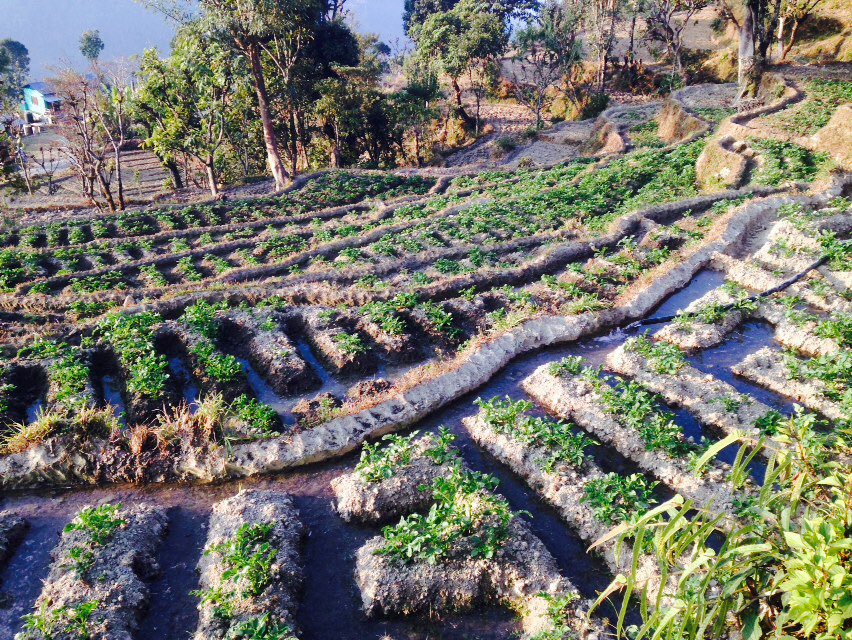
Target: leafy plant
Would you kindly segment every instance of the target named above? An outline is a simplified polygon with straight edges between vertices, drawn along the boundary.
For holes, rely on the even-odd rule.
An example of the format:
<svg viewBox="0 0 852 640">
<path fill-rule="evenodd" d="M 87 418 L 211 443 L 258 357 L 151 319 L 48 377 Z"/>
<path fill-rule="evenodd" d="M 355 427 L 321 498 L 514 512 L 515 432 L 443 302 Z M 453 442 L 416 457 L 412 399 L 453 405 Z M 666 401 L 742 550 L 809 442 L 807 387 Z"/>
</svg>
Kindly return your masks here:
<svg viewBox="0 0 852 640">
<path fill-rule="evenodd" d="M 653 588 L 644 601 L 655 602 L 664 587 L 676 607 L 642 607 L 639 628 L 627 629 L 619 622 L 618 637 L 654 637 L 663 640 L 727 636 L 733 626 L 747 640 L 767 637 L 800 640 L 836 640 L 848 638 L 851 624 L 852 562 L 849 535 L 852 494 L 847 490 L 852 480 L 852 471 L 844 461 L 850 454 L 848 437 L 818 433 L 814 415 L 799 413 L 780 422 L 773 440 L 783 445 L 771 448 L 761 488 L 748 503 L 741 503 L 743 520 L 731 521 L 709 511 L 697 509 L 692 502 L 676 498 L 621 527 L 616 533 L 617 540 L 644 539 L 672 580 L 666 586 Z M 745 438 L 731 475 L 745 475 L 752 456 L 765 443 L 754 445 Z M 637 575 L 633 569 L 612 585 L 612 589 L 636 588 Z M 632 604 L 624 602 L 622 616 Z"/>
<path fill-rule="evenodd" d="M 390 434 L 383 437 L 380 443 L 375 444 L 365 443 L 363 447 L 360 459 L 355 469 L 362 479 L 370 483 L 376 483 L 394 477 L 398 469 L 408 466 L 411 462 L 414 451 L 414 439 L 419 432 L 415 431 L 408 436 L 401 436 Z"/>
<path fill-rule="evenodd" d="M 547 457 L 541 466 L 544 471 L 552 473 L 560 463 L 575 467 L 583 466 L 586 449 L 597 443 L 581 433 L 575 432 L 573 426 L 563 422 L 525 415 L 533 406 L 525 401 L 513 402 L 508 396 L 503 399 L 496 397 L 488 401 L 477 399 L 476 403 L 482 411 L 483 420 L 498 433 L 508 436 L 525 446 L 541 447 L 547 451 Z"/>
<path fill-rule="evenodd" d="M 675 375 L 686 365 L 685 354 L 676 346 L 669 343 L 655 343 L 646 336 L 641 336 L 627 343 L 625 349 L 631 352 L 635 352 L 648 360 L 653 370 L 658 374 Z"/>
<path fill-rule="evenodd" d="M 492 493 L 498 483 L 494 477 L 466 470 L 456 465 L 449 477 L 438 477 L 432 485 L 435 502 L 427 515 L 415 514 L 402 518 L 398 524 L 383 528 L 384 545 L 375 552 L 403 563 L 420 562 L 435 564 L 453 555 L 462 553 L 474 558 L 494 558 L 509 536 L 509 525 L 515 516 L 504 499 Z"/>
<path fill-rule="evenodd" d="M 340 332 L 334 336 L 334 341 L 342 353 L 348 356 L 353 357 L 366 353 L 367 348 L 359 334 L 351 334 L 344 332 Z"/>
<path fill-rule="evenodd" d="M 614 472 L 587 482 L 584 488 L 585 495 L 581 501 L 590 506 L 596 519 L 606 524 L 615 524 L 621 522 L 626 522 L 646 512 L 656 501 L 653 497 L 653 488 L 659 483 L 655 482 L 648 482 L 641 474 L 634 474 L 627 476 L 621 476 Z"/>
</svg>

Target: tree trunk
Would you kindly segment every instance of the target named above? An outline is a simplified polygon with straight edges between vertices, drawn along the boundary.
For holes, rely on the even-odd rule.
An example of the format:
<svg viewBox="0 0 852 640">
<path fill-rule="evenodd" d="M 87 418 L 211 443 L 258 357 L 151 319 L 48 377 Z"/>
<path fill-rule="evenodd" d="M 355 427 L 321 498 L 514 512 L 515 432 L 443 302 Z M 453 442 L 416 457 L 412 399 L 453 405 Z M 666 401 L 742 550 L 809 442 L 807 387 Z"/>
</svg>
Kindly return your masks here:
<svg viewBox="0 0 852 640">
<path fill-rule="evenodd" d="M 792 27 L 789 38 L 788 42 L 783 47 L 781 58 L 782 63 L 787 57 L 795 43 L 798 32 L 802 21 L 798 20 L 795 20 Z"/>
<path fill-rule="evenodd" d="M 180 168 L 174 160 L 168 160 L 164 161 L 161 157 L 161 162 L 165 168 L 169 171 L 174 185 L 174 189 L 177 190 L 182 189 L 184 185 L 180 172 Z"/>
<path fill-rule="evenodd" d="M 464 122 L 467 127 L 474 127 L 476 123 L 474 119 L 465 110 L 462 99 L 462 91 L 457 78 L 452 78 L 452 85 L 456 98 L 456 105 L 455 109 L 456 113 Z"/>
<path fill-rule="evenodd" d="M 218 188 L 214 162 L 213 158 L 208 158 L 205 164 L 209 188 L 212 196 L 217 197 L 219 193 Z"/>
<path fill-rule="evenodd" d="M 751 4 L 747 4 L 744 22 L 740 28 L 738 58 L 738 101 L 756 98 L 762 72 L 762 65 L 758 58 L 755 47 L 755 17 Z"/>
<path fill-rule="evenodd" d="M 258 108 L 263 130 L 264 139 L 269 167 L 275 181 L 276 192 L 285 189 L 289 177 L 280 155 L 277 137 L 274 128 L 269 102 L 268 94 L 263 73 L 259 48 L 255 45 L 250 45 L 247 50 L 258 101 Z"/>
<path fill-rule="evenodd" d="M 121 158 L 121 144 L 114 145 L 114 155 L 116 167 L 118 204 L 120 210 L 124 210 L 126 207 L 122 174 L 121 167 L 122 169 Z"/>
</svg>

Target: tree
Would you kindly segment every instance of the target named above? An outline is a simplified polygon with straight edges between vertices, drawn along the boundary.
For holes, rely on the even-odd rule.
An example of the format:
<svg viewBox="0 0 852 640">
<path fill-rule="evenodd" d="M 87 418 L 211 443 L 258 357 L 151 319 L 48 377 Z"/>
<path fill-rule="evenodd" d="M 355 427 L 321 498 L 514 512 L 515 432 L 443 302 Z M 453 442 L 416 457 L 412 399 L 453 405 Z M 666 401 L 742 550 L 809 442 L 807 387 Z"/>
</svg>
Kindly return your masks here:
<svg viewBox="0 0 852 640">
<path fill-rule="evenodd" d="M 122 167 L 122 152 L 128 137 L 131 123 L 128 112 L 128 107 L 131 95 L 131 79 L 133 74 L 127 66 L 117 62 L 104 67 L 100 65 L 96 68 L 98 81 L 100 82 L 102 94 L 93 104 L 93 110 L 100 123 L 102 131 L 112 148 L 117 186 L 118 206 L 122 210 L 126 207 Z"/>
<path fill-rule="evenodd" d="M 273 119 L 267 80 L 264 70 L 263 59 L 264 54 L 270 57 L 275 67 L 284 72 L 293 67 L 304 47 L 313 37 L 317 26 L 325 15 L 328 4 L 319 0 L 202 0 L 202 4 L 212 24 L 229 36 L 236 49 L 247 61 L 255 88 L 258 110 L 262 124 L 269 167 L 278 190 L 284 188 L 290 176 L 283 163 Z"/>
<path fill-rule="evenodd" d="M 516 34 L 514 60 L 517 70 L 512 72 L 516 98 L 533 112 L 536 118 L 536 128 L 542 128 L 542 112 L 548 101 L 548 97 L 572 72 L 581 59 L 581 44 L 579 38 L 580 14 L 567 6 L 551 0 L 541 11 L 536 20 L 530 23 Z"/>
<path fill-rule="evenodd" d="M 91 63 L 95 63 L 99 57 L 105 46 L 104 42 L 101 38 L 98 30 L 90 30 L 83 33 L 80 39 L 79 47 L 82 55 Z"/>
<path fill-rule="evenodd" d="M 766 64 L 768 51 L 772 43 L 778 24 L 783 0 L 735 0 L 733 5 L 723 3 L 721 8 L 724 15 L 733 22 L 739 31 L 738 64 L 738 100 L 743 101 L 756 98 Z"/>
<path fill-rule="evenodd" d="M 778 26 L 778 40 L 782 50 L 781 57 L 781 61 L 785 60 L 796 41 L 800 28 L 804 22 L 810 18 L 817 6 L 821 4 L 822 0 L 782 0 L 782 4 Z M 785 34 L 788 23 L 790 23 L 790 29 L 788 38 L 785 44 Z"/>
<path fill-rule="evenodd" d="M 679 76 L 685 85 L 687 76 L 682 57 L 683 47 L 683 31 L 695 13 L 709 5 L 709 0 L 646 0 L 644 15 L 647 27 L 646 37 L 650 40 L 661 43 L 665 46 L 673 67 L 673 74 Z"/>
<path fill-rule="evenodd" d="M 400 124 L 410 136 L 413 144 L 414 160 L 419 167 L 424 164 L 423 149 L 430 136 L 431 126 L 439 114 L 437 106 L 438 101 L 442 96 L 437 75 L 430 66 L 412 57 L 406 69 L 407 85 L 393 97 L 395 103 Z"/>
<path fill-rule="evenodd" d="M 106 99 L 98 82 L 75 71 L 65 70 L 51 81 L 58 97 L 62 99 L 64 116 L 57 125 L 59 133 L 65 140 L 63 151 L 80 180 L 82 193 L 93 205 L 100 209 L 105 206 L 114 213 L 117 209 L 111 185 L 115 172 L 115 165 L 109 160 L 110 144 L 97 113 L 97 102 Z"/>
<path fill-rule="evenodd" d="M 461 0 L 405 0 L 403 7 L 403 25 L 406 35 L 413 36 L 417 29 L 432 15 L 452 10 Z M 537 10 L 540 0 L 481 0 L 480 5 L 483 11 L 492 13 L 502 20 L 516 19 L 521 20 L 527 18 Z"/>
<path fill-rule="evenodd" d="M 606 82 L 607 72 L 615 40 L 615 35 L 621 9 L 621 0 L 589 0 L 587 6 L 584 7 L 584 13 L 587 42 L 597 62 L 597 92 L 602 93 Z"/>
<path fill-rule="evenodd" d="M 145 122 L 147 135 L 144 144 L 162 158 L 173 162 L 178 155 L 183 154 L 195 160 L 204 170 L 211 195 L 218 196 L 218 165 L 221 150 L 227 139 L 229 103 L 240 72 L 239 65 L 231 65 L 230 50 L 203 31 L 197 23 L 180 29 L 174 41 L 172 56 L 164 60 L 153 50 L 145 51 L 140 72 L 141 83 L 133 102 L 133 108 L 138 117 Z M 243 78 L 248 77 L 243 68 Z"/>
<path fill-rule="evenodd" d="M 509 30 L 507 22 L 494 11 L 483 11 L 482 3 L 477 0 L 462 0 L 450 11 L 431 15 L 417 31 L 418 55 L 425 60 L 434 59 L 449 78 L 455 95 L 455 112 L 470 127 L 478 126 L 478 113 L 481 96 L 479 91 L 474 91 L 477 98 L 477 112 L 475 119 L 466 112 L 463 101 L 463 92 L 459 81 L 464 75 L 468 75 L 475 89 L 483 86 L 490 78 L 497 60 L 505 51 L 508 44 Z"/>
<path fill-rule="evenodd" d="M 26 83 L 29 72 L 30 59 L 28 49 L 20 42 L 10 39 L 2 39 L 0 43 L 0 111 L 17 109 L 22 87 Z"/>
</svg>

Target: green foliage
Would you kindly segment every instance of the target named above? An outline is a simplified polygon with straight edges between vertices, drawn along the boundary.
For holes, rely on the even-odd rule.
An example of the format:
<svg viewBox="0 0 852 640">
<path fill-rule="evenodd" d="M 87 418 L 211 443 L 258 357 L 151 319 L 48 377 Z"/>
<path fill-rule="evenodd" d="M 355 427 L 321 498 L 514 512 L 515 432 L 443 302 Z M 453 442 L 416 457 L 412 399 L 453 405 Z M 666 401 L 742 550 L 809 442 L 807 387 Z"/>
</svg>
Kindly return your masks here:
<svg viewBox="0 0 852 640">
<path fill-rule="evenodd" d="M 402 518 L 398 524 L 383 528 L 384 544 L 376 553 L 404 563 L 419 562 L 435 564 L 460 553 L 476 558 L 492 559 L 499 551 L 509 536 L 509 525 L 515 516 L 504 499 L 492 493 L 498 483 L 494 477 L 465 470 L 460 466 L 455 466 L 450 477 L 437 477 L 432 486 L 435 503 L 426 516 L 415 514 Z"/>
<path fill-rule="evenodd" d="M 160 315 L 150 312 L 131 315 L 117 314 L 111 315 L 100 322 L 94 331 L 95 335 L 101 336 L 115 351 L 127 375 L 126 388 L 132 394 L 153 399 L 159 399 L 164 395 L 168 378 L 168 363 L 164 355 L 157 353 L 154 345 L 156 329 L 162 321 Z"/>
<path fill-rule="evenodd" d="M 126 520 L 120 516 L 122 505 L 118 504 L 106 504 L 96 507 L 85 508 L 78 513 L 74 520 L 64 528 L 64 533 L 79 531 L 84 533 L 91 543 L 97 546 L 101 546 L 110 540 L 116 531 L 127 524 Z"/>
<path fill-rule="evenodd" d="M 87 393 L 90 382 L 90 369 L 83 359 L 80 349 L 71 346 L 66 343 L 62 343 L 51 340 L 39 340 L 30 345 L 19 350 L 17 357 L 49 360 L 48 373 L 52 388 L 52 400 L 57 408 L 68 413 L 74 413 L 90 405 L 92 400 Z"/>
<path fill-rule="evenodd" d="M 581 501 L 590 506 L 596 519 L 605 524 L 614 524 L 622 522 L 627 522 L 646 512 L 656 501 L 653 497 L 653 488 L 659 483 L 655 482 L 648 482 L 641 474 L 634 474 L 627 476 L 621 476 L 615 473 L 609 473 L 602 477 L 591 480 L 584 486 L 585 495 Z"/>
<path fill-rule="evenodd" d="M 105 504 L 95 508 L 84 508 L 64 529 L 64 533 L 77 532 L 82 532 L 84 536 L 83 546 L 74 546 L 69 551 L 69 559 L 72 567 L 78 578 L 84 579 L 95 564 L 95 555 L 93 549 L 104 545 L 111 539 L 117 530 L 127 525 L 127 521 L 120 516 L 121 505 Z"/>
<path fill-rule="evenodd" d="M 219 336 L 220 330 L 220 326 L 217 319 L 217 313 L 221 310 L 226 309 L 227 305 L 213 305 L 204 301 L 200 301 L 191 306 L 186 307 L 180 319 L 183 324 L 192 329 L 200 335 L 210 340 L 216 340 Z"/>
<path fill-rule="evenodd" d="M 204 275 L 199 270 L 190 256 L 184 256 L 178 260 L 174 270 L 177 273 L 181 275 L 189 282 L 199 282 L 204 279 Z"/>
<path fill-rule="evenodd" d="M 581 433 L 577 433 L 572 425 L 563 422 L 525 415 L 533 406 L 525 401 L 513 402 L 508 396 L 503 399 L 495 397 L 488 401 L 477 399 L 476 404 L 481 408 L 483 420 L 498 433 L 506 435 L 525 446 L 539 447 L 545 449 L 548 455 L 541 468 L 550 474 L 556 470 L 557 465 L 564 464 L 574 467 L 581 467 L 585 460 L 585 449 L 597 443 Z"/>
<path fill-rule="evenodd" d="M 83 33 L 80 39 L 79 46 L 80 51 L 85 58 L 94 63 L 98 58 L 105 46 L 98 30 L 90 30 Z"/>
<path fill-rule="evenodd" d="M 55 640 L 61 634 L 73 639 L 88 640 L 93 637 L 89 622 L 100 605 L 98 601 L 83 602 L 72 607 L 64 606 L 55 608 L 48 600 L 43 600 L 37 612 L 26 614 L 22 617 L 23 629 L 19 640 Z"/>
<path fill-rule="evenodd" d="M 649 451 L 660 450 L 675 458 L 682 457 L 697 451 L 697 447 L 685 439 L 682 429 L 676 424 L 672 413 L 658 409 L 660 398 L 639 383 L 627 380 L 619 380 L 612 388 L 602 380 L 596 387 L 605 408 L 616 420 L 625 426 L 638 432 Z"/>
<path fill-rule="evenodd" d="M 256 524 L 243 524 L 232 538 L 221 544 L 213 546 L 204 551 L 205 555 L 220 555 L 223 568 L 220 588 L 193 592 L 205 604 L 213 604 L 215 616 L 227 621 L 234 616 L 237 600 L 258 597 L 267 589 L 274 579 L 272 569 L 278 553 L 272 545 L 274 526 L 273 522 Z"/>
<path fill-rule="evenodd" d="M 246 424 L 250 432 L 256 433 L 261 437 L 272 435 L 277 432 L 281 424 L 280 416 L 273 408 L 242 393 L 231 403 L 230 410 L 234 412 L 238 418 Z"/>
<path fill-rule="evenodd" d="M 633 126 L 630 130 L 630 136 L 631 140 L 637 148 L 656 148 L 665 146 L 665 142 L 658 136 L 659 124 L 655 119 L 648 122 Z"/>
<path fill-rule="evenodd" d="M 334 336 L 334 342 L 343 354 L 350 357 L 354 357 L 366 353 L 367 348 L 359 334 L 351 334 L 344 332 L 340 332 Z"/>
<path fill-rule="evenodd" d="M 211 340 L 201 339 L 188 350 L 198 360 L 198 367 L 207 377 L 221 384 L 228 384 L 240 380 L 243 376 L 242 365 L 235 357 L 221 352 Z"/>
<path fill-rule="evenodd" d="M 672 605 L 642 608 L 642 626 L 632 629 L 619 628 L 619 637 L 654 637 L 664 640 L 727 636 L 732 626 L 742 630 L 742 638 L 783 638 L 793 640 L 837 640 L 850 638 L 852 574 L 849 534 L 852 496 L 848 490 L 852 477 L 847 460 L 850 453 L 848 437 L 843 433 L 828 436 L 817 432 L 815 416 L 800 413 L 780 422 L 773 440 L 782 445 L 768 449 L 770 459 L 759 491 L 740 505 L 742 520 L 725 519 L 710 511 L 695 508 L 691 501 L 676 500 L 661 506 L 664 516 L 654 512 L 634 520 L 618 533 L 619 540 L 642 538 L 674 580 L 665 586 Z M 731 474 L 747 475 L 754 444 L 745 440 Z M 635 587 L 637 575 L 630 573 L 620 578 L 618 588 Z M 656 588 L 646 595 L 650 603 L 662 594 Z"/>
<path fill-rule="evenodd" d="M 376 483 L 395 476 L 398 469 L 410 465 L 415 446 L 414 439 L 419 432 L 415 431 L 408 436 L 400 436 L 391 434 L 383 436 L 380 443 L 375 444 L 365 443 L 363 447 L 360 459 L 355 469 L 362 479 L 370 483 Z"/>
<path fill-rule="evenodd" d="M 852 102 L 852 82 L 815 78 L 805 83 L 806 100 L 769 118 L 782 126 L 784 130 L 799 136 L 805 136 L 812 135 L 827 124 L 839 105 Z"/>
<path fill-rule="evenodd" d="M 637 353 L 648 360 L 653 370 L 658 374 L 671 375 L 676 375 L 686 363 L 685 355 L 678 347 L 669 343 L 656 343 L 646 336 L 640 336 L 627 344 L 625 348 L 629 351 Z"/>
<path fill-rule="evenodd" d="M 554 595 L 544 592 L 537 595 L 548 602 L 547 617 L 552 629 L 538 633 L 530 638 L 530 640 L 565 640 L 575 636 L 574 626 L 576 613 L 574 605 L 581 598 L 577 593 L 571 593 L 560 595 Z"/>
<path fill-rule="evenodd" d="M 570 375 L 578 375 L 584 370 L 584 359 L 580 356 L 568 356 L 555 363 L 550 363 L 548 370 L 551 376 L 562 377 Z"/>
<path fill-rule="evenodd" d="M 834 340 L 842 347 L 847 347 L 852 346 L 852 314 L 837 312 L 830 318 L 819 322 L 814 331 L 817 336 Z"/>
<path fill-rule="evenodd" d="M 230 629 L 228 635 L 228 640 L 298 640 L 291 626 L 282 622 L 277 621 L 267 612 L 259 616 L 251 618 Z"/>
<path fill-rule="evenodd" d="M 827 398 L 840 403 L 845 407 L 852 409 L 852 354 L 847 350 L 832 354 L 828 354 L 808 360 L 802 360 L 793 353 L 789 352 L 785 354 L 785 363 L 789 377 L 793 379 L 818 381 L 824 385 L 824 394 Z"/>
<path fill-rule="evenodd" d="M 91 293 L 103 291 L 122 290 L 127 289 L 127 285 L 122 274 L 116 271 L 112 271 L 99 275 L 95 275 L 78 278 L 72 278 L 71 283 L 71 290 L 75 293 Z"/>
<path fill-rule="evenodd" d="M 776 186 L 788 181 L 802 181 L 809 182 L 815 179 L 819 173 L 829 165 L 830 159 L 827 153 L 813 152 L 795 144 L 776 140 L 752 139 L 748 142 L 760 155 L 762 163 L 754 173 L 752 180 L 754 184 Z"/>
</svg>

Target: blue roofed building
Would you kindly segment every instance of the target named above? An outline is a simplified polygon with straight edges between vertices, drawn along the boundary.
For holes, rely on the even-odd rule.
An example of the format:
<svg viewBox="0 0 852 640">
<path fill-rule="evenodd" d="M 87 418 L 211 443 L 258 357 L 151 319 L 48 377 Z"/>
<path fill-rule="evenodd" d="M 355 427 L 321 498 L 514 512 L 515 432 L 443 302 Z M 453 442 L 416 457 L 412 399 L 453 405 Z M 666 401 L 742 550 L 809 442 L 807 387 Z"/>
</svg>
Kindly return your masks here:
<svg viewBox="0 0 852 640">
<path fill-rule="evenodd" d="M 54 88 L 50 84 L 43 82 L 34 82 L 23 86 L 23 108 L 26 122 L 44 122 L 52 124 L 54 118 L 60 110 L 62 102 L 60 98 L 56 96 Z"/>
</svg>

